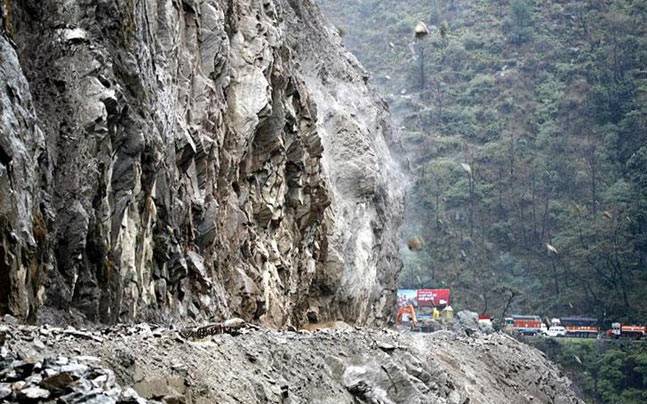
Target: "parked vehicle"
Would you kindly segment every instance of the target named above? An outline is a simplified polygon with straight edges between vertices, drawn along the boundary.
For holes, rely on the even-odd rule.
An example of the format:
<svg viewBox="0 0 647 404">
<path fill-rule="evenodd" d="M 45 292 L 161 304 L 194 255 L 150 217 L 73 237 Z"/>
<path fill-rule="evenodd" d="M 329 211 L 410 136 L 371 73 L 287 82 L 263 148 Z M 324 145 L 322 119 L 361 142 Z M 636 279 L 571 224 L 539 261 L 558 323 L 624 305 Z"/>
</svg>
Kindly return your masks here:
<svg viewBox="0 0 647 404">
<path fill-rule="evenodd" d="M 565 327 L 556 325 L 555 326 L 551 326 L 550 328 L 543 332 L 543 334 L 549 337 L 566 337 L 567 335 L 567 331 Z"/>
<path fill-rule="evenodd" d="M 595 318 L 585 317 L 581 317 L 568 317 L 560 318 L 560 323 L 566 330 L 568 336 L 586 338 L 596 338 L 598 335 L 600 330 L 598 324 L 598 320 Z"/>
<path fill-rule="evenodd" d="M 647 327 L 630 325 L 624 325 L 620 323 L 616 322 L 612 324 L 612 328 L 607 331 L 607 336 L 617 339 L 620 338 L 632 338 L 638 340 L 645 336 L 647 332 Z"/>
<path fill-rule="evenodd" d="M 624 325 L 618 322 L 612 323 L 612 328 L 601 332 L 598 319 L 592 317 L 576 316 L 557 318 L 546 317 L 544 322 L 540 316 L 534 315 L 514 315 L 498 321 L 496 325 L 496 330 L 500 328 L 508 333 L 526 336 L 544 335 L 550 337 L 601 338 L 632 338 L 638 340 L 647 336 L 647 327 L 635 325 Z M 449 304 L 450 296 L 450 289 L 400 289 L 398 293 L 398 312 L 396 320 L 397 325 L 408 321 L 413 329 L 424 331 L 424 323 L 430 324 L 436 321 L 450 322 L 453 317 L 453 310 Z M 480 327 L 486 329 L 493 326 L 493 321 L 490 315 L 481 312 L 478 318 Z"/>
<path fill-rule="evenodd" d="M 512 318 L 513 321 L 512 330 L 515 331 L 521 335 L 529 336 L 533 336 L 542 333 L 546 328 L 545 324 L 542 322 L 540 317 L 535 315 L 514 315 Z"/>
<path fill-rule="evenodd" d="M 480 328 L 481 327 L 487 327 L 489 328 L 493 326 L 493 322 L 491 316 L 487 314 L 480 314 L 478 320 Z"/>
</svg>

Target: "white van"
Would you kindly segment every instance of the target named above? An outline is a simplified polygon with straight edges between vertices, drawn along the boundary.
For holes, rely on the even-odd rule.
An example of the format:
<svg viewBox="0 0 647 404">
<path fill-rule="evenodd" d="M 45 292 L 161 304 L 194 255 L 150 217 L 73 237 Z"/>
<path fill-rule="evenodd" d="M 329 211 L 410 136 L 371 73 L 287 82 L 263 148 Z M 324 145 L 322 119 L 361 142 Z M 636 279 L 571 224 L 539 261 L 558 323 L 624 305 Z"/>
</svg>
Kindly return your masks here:
<svg viewBox="0 0 647 404">
<path fill-rule="evenodd" d="M 566 328 L 562 326 L 558 326 L 554 325 L 556 326 L 551 326 L 548 330 L 544 331 L 544 335 L 551 337 L 565 337 L 567 334 Z"/>
</svg>

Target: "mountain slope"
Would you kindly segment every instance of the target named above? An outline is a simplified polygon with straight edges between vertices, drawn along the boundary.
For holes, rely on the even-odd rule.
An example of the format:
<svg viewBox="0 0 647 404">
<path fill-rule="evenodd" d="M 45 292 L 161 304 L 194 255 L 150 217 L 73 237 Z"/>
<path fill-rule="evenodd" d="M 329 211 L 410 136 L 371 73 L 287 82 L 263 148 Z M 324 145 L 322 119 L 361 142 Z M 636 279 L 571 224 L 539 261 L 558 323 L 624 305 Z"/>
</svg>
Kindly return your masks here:
<svg viewBox="0 0 647 404">
<path fill-rule="evenodd" d="M 310 1 L 141 1 L 101 1 L 3 2 L 0 70 L 2 106 L 0 160 L 0 311 L 33 321 L 59 321 L 60 316 L 107 322 L 147 318 L 225 318 L 235 315 L 273 325 L 340 318 L 361 323 L 381 323 L 390 312 L 400 265 L 395 242 L 400 220 L 401 193 L 385 138 L 392 136 L 383 104 L 364 83 L 362 71 L 338 44 L 338 37 L 323 27 L 318 9 Z M 351 189 L 345 184 L 351 180 L 363 183 L 361 188 Z M 380 125 L 356 117 L 369 113 Z M 314 59 L 326 61 L 325 67 L 311 64 Z M 342 288 L 352 280 L 354 288 Z"/>
<path fill-rule="evenodd" d="M 387 96 L 396 119 L 403 128 L 403 147 L 418 180 L 408 193 L 405 229 L 409 238 L 420 236 L 426 243 L 421 252 L 403 251 L 405 264 L 402 285 L 408 287 L 451 286 L 457 304 L 501 316 L 515 312 L 533 312 L 548 316 L 583 314 L 595 316 L 602 320 L 647 321 L 647 307 L 644 302 L 647 279 L 647 197 L 645 187 L 647 128 L 647 93 L 645 23 L 647 8 L 645 1 L 588 2 L 584 1 L 417 1 L 373 0 L 353 1 L 320 0 L 323 9 L 344 34 L 345 42 L 371 73 L 374 81 Z M 414 39 L 413 30 L 419 20 L 430 26 L 429 35 Z"/>
</svg>

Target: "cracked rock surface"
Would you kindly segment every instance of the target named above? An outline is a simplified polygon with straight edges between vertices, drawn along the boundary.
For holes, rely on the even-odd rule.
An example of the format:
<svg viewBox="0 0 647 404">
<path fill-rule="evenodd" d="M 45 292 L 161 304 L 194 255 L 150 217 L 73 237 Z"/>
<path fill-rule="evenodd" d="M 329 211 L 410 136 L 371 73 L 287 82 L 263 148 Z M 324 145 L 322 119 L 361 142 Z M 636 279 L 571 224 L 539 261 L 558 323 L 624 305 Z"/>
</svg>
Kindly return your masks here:
<svg viewBox="0 0 647 404">
<path fill-rule="evenodd" d="M 141 402 L 145 400 L 181 403 L 437 403 L 457 404 L 474 403 L 580 403 L 570 388 L 570 381 L 537 350 L 500 333 L 468 337 L 449 331 L 426 334 L 402 334 L 392 331 L 349 327 L 308 332 L 284 332 L 264 330 L 249 330 L 238 336 L 222 334 L 195 341 L 181 339 L 172 329 L 146 324 L 137 325 L 85 330 L 69 328 L 0 325 L 6 341 L 1 353 L 0 393 L 20 397 L 30 394 L 48 394 L 52 397 L 89 397 L 82 392 L 90 392 L 112 402 Z"/>
<path fill-rule="evenodd" d="M 309 321 L 345 320 L 362 324 L 384 324 L 395 301 L 396 280 L 400 265 L 396 243 L 402 207 L 402 182 L 388 150 L 393 137 L 386 107 L 366 84 L 366 76 L 356 60 L 340 46 L 339 34 L 328 28 L 312 0 L 51 0 L 0 1 L 2 23 L 0 42 L 0 311 L 30 321 L 71 321 L 77 319 L 108 323 L 141 319 L 220 319 L 235 316 L 269 325 L 300 324 Z"/>
</svg>

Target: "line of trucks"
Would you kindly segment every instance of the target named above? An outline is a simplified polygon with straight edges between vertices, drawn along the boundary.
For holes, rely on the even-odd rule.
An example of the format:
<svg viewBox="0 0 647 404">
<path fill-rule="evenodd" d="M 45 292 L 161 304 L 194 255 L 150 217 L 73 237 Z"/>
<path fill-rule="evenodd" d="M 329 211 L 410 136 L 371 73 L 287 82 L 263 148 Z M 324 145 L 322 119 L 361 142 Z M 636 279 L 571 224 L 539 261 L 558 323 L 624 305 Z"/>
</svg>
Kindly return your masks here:
<svg viewBox="0 0 647 404">
<path fill-rule="evenodd" d="M 571 317 L 555 318 L 550 321 L 550 326 L 546 325 L 539 316 L 515 315 L 504 320 L 504 330 L 526 336 L 542 335 L 552 337 L 568 337 L 591 338 L 605 337 L 618 339 L 621 338 L 629 338 L 639 340 L 647 335 L 647 327 L 636 325 L 628 325 L 617 322 L 612 323 L 611 328 L 605 331 L 601 331 L 598 320 L 594 318 L 586 317 Z"/>
<path fill-rule="evenodd" d="M 601 330 L 599 326 L 600 322 L 596 318 L 576 316 L 557 318 L 544 322 L 540 316 L 534 315 L 515 315 L 504 319 L 502 329 L 510 333 L 528 336 L 540 335 L 552 337 L 609 338 L 629 338 L 638 340 L 647 336 L 647 326 L 631 325 L 614 322 L 609 330 Z M 454 312 L 450 304 L 451 289 L 398 289 L 398 310 L 396 318 L 396 325 L 408 322 L 412 330 L 425 331 L 428 327 L 424 326 L 426 322 L 437 320 L 452 320 Z M 493 320 L 488 314 L 480 314 L 479 323 L 493 325 Z"/>
</svg>

